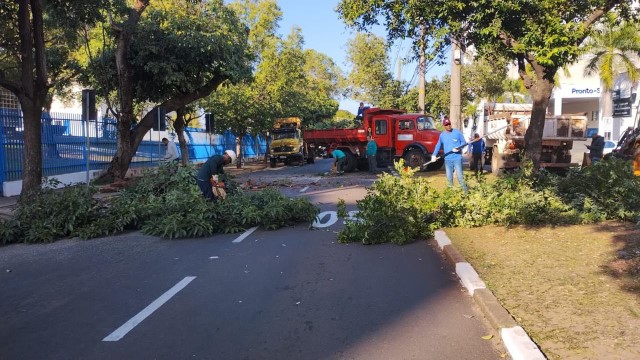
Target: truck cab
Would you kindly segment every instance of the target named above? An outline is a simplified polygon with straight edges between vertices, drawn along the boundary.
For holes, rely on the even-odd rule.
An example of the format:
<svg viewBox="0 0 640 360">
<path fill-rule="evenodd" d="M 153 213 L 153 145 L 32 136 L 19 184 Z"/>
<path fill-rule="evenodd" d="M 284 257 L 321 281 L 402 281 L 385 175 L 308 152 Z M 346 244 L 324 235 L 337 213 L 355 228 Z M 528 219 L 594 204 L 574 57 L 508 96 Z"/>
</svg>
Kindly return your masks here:
<svg viewBox="0 0 640 360">
<path fill-rule="evenodd" d="M 301 133 L 301 119 L 296 117 L 290 117 L 288 118 L 279 118 L 275 120 L 273 129 L 271 131 L 271 141 L 269 150 L 270 166 L 275 168 L 278 162 L 282 162 L 286 165 L 297 161 L 303 164 L 305 159 L 303 141 Z"/>
</svg>

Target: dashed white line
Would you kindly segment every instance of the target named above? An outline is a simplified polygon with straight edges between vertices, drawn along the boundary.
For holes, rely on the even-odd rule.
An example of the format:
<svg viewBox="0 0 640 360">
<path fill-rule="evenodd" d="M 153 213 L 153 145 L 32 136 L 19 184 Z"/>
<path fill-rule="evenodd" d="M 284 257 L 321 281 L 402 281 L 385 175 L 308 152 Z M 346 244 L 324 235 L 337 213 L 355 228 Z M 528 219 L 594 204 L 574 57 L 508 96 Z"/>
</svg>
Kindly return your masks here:
<svg viewBox="0 0 640 360">
<path fill-rule="evenodd" d="M 308 186 L 304 187 L 304 188 L 300 190 L 300 193 L 304 192 L 309 189 L 309 186 Z"/>
<path fill-rule="evenodd" d="M 242 241 L 252 233 L 256 230 L 258 229 L 258 225 L 247 230 L 240 236 L 231 242 L 236 243 L 238 243 Z"/>
<path fill-rule="evenodd" d="M 188 276 L 179 282 L 132 318 L 106 337 L 101 341 L 118 341 L 149 316 L 181 290 L 187 286 L 192 281 L 197 277 L 193 276 Z"/>
</svg>

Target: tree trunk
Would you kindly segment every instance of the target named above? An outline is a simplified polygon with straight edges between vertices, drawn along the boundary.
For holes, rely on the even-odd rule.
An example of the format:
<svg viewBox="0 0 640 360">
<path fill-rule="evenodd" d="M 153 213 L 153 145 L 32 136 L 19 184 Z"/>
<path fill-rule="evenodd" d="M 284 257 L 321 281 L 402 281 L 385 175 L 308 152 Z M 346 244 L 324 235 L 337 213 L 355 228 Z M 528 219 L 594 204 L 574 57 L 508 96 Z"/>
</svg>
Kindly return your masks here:
<svg viewBox="0 0 640 360">
<path fill-rule="evenodd" d="M 265 133 L 263 133 L 263 136 L 265 140 L 266 147 L 264 159 L 264 162 L 266 165 L 269 161 L 269 154 L 270 140 L 270 136 L 266 136 L 268 135 Z"/>
<path fill-rule="evenodd" d="M 20 44 L 20 64 L 21 70 L 20 85 L 11 83 L 9 88 L 19 99 L 23 112 L 24 134 L 23 132 L 24 146 L 22 163 L 23 179 L 21 194 L 26 195 L 40 188 L 42 177 L 42 151 L 41 124 L 42 108 L 49 90 L 46 54 L 45 50 L 42 4 L 40 0 L 19 0 L 18 21 Z"/>
<path fill-rule="evenodd" d="M 137 149 L 147 133 L 153 126 L 155 119 L 153 118 L 153 110 L 145 115 L 140 122 L 136 124 L 134 128 L 126 135 L 129 145 L 127 153 L 120 153 L 120 139 L 118 139 L 118 151 L 111 163 L 108 171 L 108 175 L 112 174 L 111 169 L 115 166 L 125 166 L 125 161 L 120 161 L 114 165 L 116 157 L 127 156 L 126 166 L 119 169 L 120 173 L 125 174 Z M 154 108 L 160 107 L 164 107 L 167 113 L 172 112 L 206 96 L 217 89 L 218 87 L 226 78 L 218 77 L 212 79 L 205 85 L 188 94 L 180 94 L 162 103 Z M 133 122 L 129 121 L 129 129 Z M 120 121 L 118 127 L 120 131 Z"/>
<path fill-rule="evenodd" d="M 42 103 L 36 103 L 28 101 L 21 101 L 23 116 L 24 131 L 23 133 L 24 143 L 22 165 L 22 186 L 21 195 L 26 195 L 40 188 L 42 179 L 42 152 L 41 127 Z"/>
<path fill-rule="evenodd" d="M 181 160 L 183 165 L 188 164 L 189 160 L 189 155 L 188 153 L 186 140 L 184 134 L 184 129 L 186 125 L 185 116 L 186 110 L 185 106 L 180 108 L 175 111 L 177 115 L 174 124 L 174 128 L 178 137 L 180 149 L 181 149 Z"/>
<path fill-rule="evenodd" d="M 556 72 L 552 69 L 548 69 L 538 66 L 534 66 L 536 69 L 537 80 L 530 86 L 529 91 L 533 101 L 532 109 L 531 120 L 525 135 L 525 156 L 533 161 L 534 171 L 539 169 L 542 147 L 542 140 L 547 109 L 554 85 L 553 78 Z"/>
<path fill-rule="evenodd" d="M 242 167 L 242 146 L 244 135 L 245 133 L 246 135 L 246 130 L 237 138 L 236 151 L 237 158 L 236 161 L 236 165 L 237 169 L 243 168 Z"/>
<path fill-rule="evenodd" d="M 124 179 L 128 170 L 131 161 L 134 153 L 132 150 L 132 136 L 131 127 L 133 115 L 122 113 L 117 124 L 117 132 L 118 136 L 117 141 L 117 149 L 107 171 L 107 176 L 119 179 Z"/>
<path fill-rule="evenodd" d="M 132 71 L 130 61 L 128 57 L 131 42 L 142 13 L 149 4 L 149 0 L 136 0 L 133 8 L 130 9 L 128 17 L 124 23 L 114 28 L 117 33 L 116 56 L 116 64 L 118 80 L 118 98 L 120 106 L 120 112 L 117 127 L 118 131 L 117 150 L 113 158 L 107 171 L 107 176 L 113 177 L 119 179 L 124 179 L 133 156 L 132 149 L 132 137 L 131 126 L 135 120 L 135 116 L 133 107 L 134 97 L 134 91 L 132 81 Z"/>
</svg>

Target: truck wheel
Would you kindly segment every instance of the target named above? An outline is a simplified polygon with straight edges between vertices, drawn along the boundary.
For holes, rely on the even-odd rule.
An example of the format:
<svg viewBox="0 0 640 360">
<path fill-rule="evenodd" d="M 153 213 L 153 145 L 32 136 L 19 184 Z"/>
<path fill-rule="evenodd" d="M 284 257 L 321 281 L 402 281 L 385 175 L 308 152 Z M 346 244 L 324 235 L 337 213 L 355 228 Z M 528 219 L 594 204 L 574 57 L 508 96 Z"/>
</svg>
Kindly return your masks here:
<svg viewBox="0 0 640 360">
<path fill-rule="evenodd" d="M 276 159 L 272 158 L 270 160 L 270 166 L 271 168 L 275 168 L 276 166 Z"/>
<path fill-rule="evenodd" d="M 492 173 L 497 176 L 503 172 L 503 160 L 497 148 L 493 148 L 492 152 L 492 156 L 491 165 Z"/>
<path fill-rule="evenodd" d="M 431 164 L 427 165 L 426 170 L 429 171 L 435 171 L 441 169 L 444 164 L 444 158 L 443 160 L 442 158 Z"/>
<path fill-rule="evenodd" d="M 353 172 L 356 168 L 357 164 L 357 160 L 355 156 L 354 155 L 350 153 L 346 153 L 346 160 L 344 168 L 344 171 L 348 173 Z"/>
<path fill-rule="evenodd" d="M 419 168 L 426 162 L 424 154 L 419 150 L 417 150 L 413 149 L 415 150 L 410 150 L 404 157 L 406 165 L 412 168 Z"/>
</svg>

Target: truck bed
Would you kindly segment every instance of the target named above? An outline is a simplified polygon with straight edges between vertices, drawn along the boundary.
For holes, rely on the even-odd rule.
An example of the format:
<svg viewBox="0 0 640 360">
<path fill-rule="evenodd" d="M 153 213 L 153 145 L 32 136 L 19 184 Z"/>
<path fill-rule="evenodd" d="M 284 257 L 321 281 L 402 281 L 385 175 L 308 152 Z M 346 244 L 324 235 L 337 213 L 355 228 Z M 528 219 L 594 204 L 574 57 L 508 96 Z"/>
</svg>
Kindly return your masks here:
<svg viewBox="0 0 640 360">
<path fill-rule="evenodd" d="M 308 142 L 319 143 L 344 143 L 367 142 L 367 136 L 365 128 L 340 128 L 338 129 L 329 129 L 305 130 L 303 136 L 304 140 Z"/>
</svg>

